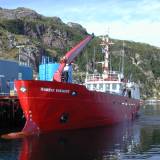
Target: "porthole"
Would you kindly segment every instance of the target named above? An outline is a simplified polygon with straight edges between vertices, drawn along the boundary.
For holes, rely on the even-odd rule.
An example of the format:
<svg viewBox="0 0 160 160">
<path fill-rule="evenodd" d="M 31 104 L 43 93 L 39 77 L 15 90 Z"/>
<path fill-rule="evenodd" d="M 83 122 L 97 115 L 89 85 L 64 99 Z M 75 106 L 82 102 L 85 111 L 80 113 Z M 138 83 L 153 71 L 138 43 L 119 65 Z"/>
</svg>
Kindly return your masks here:
<svg viewBox="0 0 160 160">
<path fill-rule="evenodd" d="M 67 123 L 69 119 L 69 114 L 67 113 L 63 113 L 60 117 L 60 123 Z"/>
</svg>

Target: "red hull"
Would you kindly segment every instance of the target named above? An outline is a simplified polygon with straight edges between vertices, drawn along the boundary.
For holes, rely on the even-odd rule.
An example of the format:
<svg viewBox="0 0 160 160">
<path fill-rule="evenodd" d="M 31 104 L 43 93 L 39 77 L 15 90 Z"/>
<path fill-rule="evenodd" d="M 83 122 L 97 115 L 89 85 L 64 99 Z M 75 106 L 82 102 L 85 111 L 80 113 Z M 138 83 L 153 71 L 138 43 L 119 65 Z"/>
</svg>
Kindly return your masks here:
<svg viewBox="0 0 160 160">
<path fill-rule="evenodd" d="M 101 126 L 109 125 L 120 122 L 126 120 L 130 120 L 134 118 L 137 113 L 139 109 L 140 104 L 139 100 L 133 99 L 126 97 L 105 93 L 87 90 L 85 86 L 73 84 L 58 82 L 37 81 L 31 80 L 33 81 L 17 81 L 15 83 L 19 99 L 26 118 L 26 123 L 23 131 L 31 134 L 34 133 L 42 133 L 57 130 L 85 128 Z M 62 114 L 64 117 L 66 121 L 62 121 Z"/>
</svg>

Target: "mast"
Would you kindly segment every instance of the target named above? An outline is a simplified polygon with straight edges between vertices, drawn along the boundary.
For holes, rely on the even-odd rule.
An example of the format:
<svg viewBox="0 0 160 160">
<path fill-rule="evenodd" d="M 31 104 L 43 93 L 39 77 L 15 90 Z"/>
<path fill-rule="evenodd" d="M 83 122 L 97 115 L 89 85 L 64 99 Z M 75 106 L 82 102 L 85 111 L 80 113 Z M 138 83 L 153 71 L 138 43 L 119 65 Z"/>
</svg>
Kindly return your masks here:
<svg viewBox="0 0 160 160">
<path fill-rule="evenodd" d="M 104 58 L 104 66 L 103 73 L 104 71 L 103 75 L 104 73 L 104 78 L 108 78 L 109 72 L 109 53 L 110 55 L 109 50 L 109 46 L 113 44 L 115 44 L 109 40 L 109 36 L 107 35 L 102 37 L 102 41 L 100 45 L 102 46 L 102 50 L 105 55 Z"/>
<path fill-rule="evenodd" d="M 122 70 L 121 71 L 124 76 L 124 42 L 123 40 L 123 44 L 122 55 Z"/>
<path fill-rule="evenodd" d="M 123 40 L 123 46 L 120 52 L 120 63 L 119 67 L 120 77 L 121 80 L 124 79 L 124 52 L 125 54 L 124 49 L 125 44 Z"/>
<path fill-rule="evenodd" d="M 94 45 L 94 49 L 93 60 L 93 74 L 95 70 L 95 47 Z"/>
</svg>

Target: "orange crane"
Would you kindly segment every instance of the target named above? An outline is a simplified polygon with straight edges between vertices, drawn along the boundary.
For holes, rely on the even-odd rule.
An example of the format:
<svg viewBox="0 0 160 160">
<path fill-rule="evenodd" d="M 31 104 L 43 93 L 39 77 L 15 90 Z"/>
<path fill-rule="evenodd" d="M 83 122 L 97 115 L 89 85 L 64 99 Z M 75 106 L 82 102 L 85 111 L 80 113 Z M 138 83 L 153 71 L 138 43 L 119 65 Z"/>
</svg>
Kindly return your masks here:
<svg viewBox="0 0 160 160">
<path fill-rule="evenodd" d="M 86 45 L 94 38 L 94 34 L 90 35 L 88 35 L 85 39 L 80 42 L 74 47 L 69 51 L 66 54 L 60 61 L 60 65 L 58 69 L 55 73 L 53 77 L 53 81 L 61 82 L 62 80 L 62 73 L 64 68 L 66 64 L 70 64 L 81 52 Z"/>
</svg>

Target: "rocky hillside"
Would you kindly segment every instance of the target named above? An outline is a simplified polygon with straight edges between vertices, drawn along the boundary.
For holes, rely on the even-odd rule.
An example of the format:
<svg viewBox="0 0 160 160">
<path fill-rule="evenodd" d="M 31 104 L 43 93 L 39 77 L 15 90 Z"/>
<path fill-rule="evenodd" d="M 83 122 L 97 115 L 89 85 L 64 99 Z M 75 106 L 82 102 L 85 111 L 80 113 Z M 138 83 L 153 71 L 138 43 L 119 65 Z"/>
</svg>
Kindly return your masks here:
<svg viewBox="0 0 160 160">
<path fill-rule="evenodd" d="M 50 55 L 56 59 L 61 55 L 63 55 L 67 50 L 84 37 L 87 33 L 86 31 L 81 25 L 73 23 L 64 24 L 59 17 L 45 17 L 39 14 L 32 10 L 24 8 L 19 8 L 12 10 L 4 9 L 0 8 L 0 57 L 12 59 L 18 59 L 18 54 L 22 54 L 22 62 L 26 54 L 30 59 L 30 61 L 33 66 L 35 71 L 39 71 L 37 69 L 42 55 Z"/>
<path fill-rule="evenodd" d="M 38 66 L 40 62 L 43 55 L 49 55 L 58 61 L 61 56 L 65 54 L 67 50 L 68 50 L 88 34 L 86 30 L 81 25 L 71 22 L 67 24 L 63 23 L 60 18 L 56 17 L 46 17 L 39 14 L 32 10 L 24 8 L 19 8 L 11 10 L 5 9 L 0 8 L 0 58 L 11 59 L 18 60 L 20 55 L 20 60 L 24 62 L 28 61 L 27 58 L 34 69 L 35 73 L 38 72 Z M 160 62 L 160 49 L 156 47 L 145 44 L 125 41 L 124 52 L 125 50 L 124 66 L 125 74 L 128 79 L 133 79 L 137 81 L 141 85 L 142 93 L 143 98 L 152 97 L 160 97 L 160 68 L 159 70 Z M 77 63 L 79 67 L 79 74 L 80 72 L 83 81 L 83 74 L 86 69 L 86 63 L 89 67 L 90 71 L 94 70 L 93 69 L 93 53 L 95 49 L 95 57 L 97 61 L 103 60 L 103 54 L 101 54 L 100 41 L 100 37 L 96 37 L 87 47 L 82 55 L 77 58 Z M 123 41 L 111 39 L 115 44 L 110 48 L 111 52 L 111 65 L 114 70 L 119 70 L 120 66 L 121 57 L 121 53 Z M 99 73 L 101 71 L 101 67 L 97 65 Z"/>
</svg>

